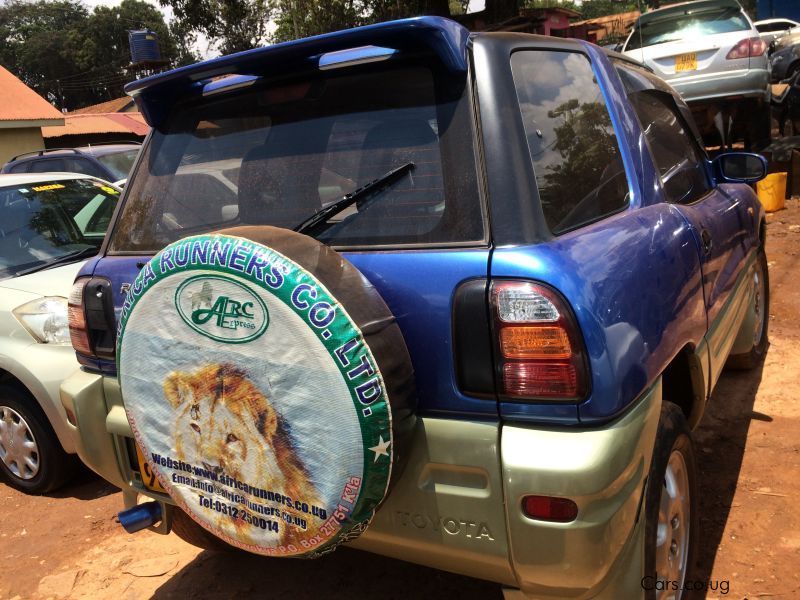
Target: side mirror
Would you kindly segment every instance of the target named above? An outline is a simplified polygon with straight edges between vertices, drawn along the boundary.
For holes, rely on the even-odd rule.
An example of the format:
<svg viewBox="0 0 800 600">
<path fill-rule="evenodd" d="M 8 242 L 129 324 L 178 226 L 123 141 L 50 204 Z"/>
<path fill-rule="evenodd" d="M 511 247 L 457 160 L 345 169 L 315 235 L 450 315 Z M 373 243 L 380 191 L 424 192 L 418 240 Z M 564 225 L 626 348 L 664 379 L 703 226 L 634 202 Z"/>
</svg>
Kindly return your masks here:
<svg viewBox="0 0 800 600">
<path fill-rule="evenodd" d="M 767 160 L 762 156 L 758 154 L 741 152 L 729 152 L 717 156 L 712 162 L 716 179 L 721 183 L 754 183 L 764 178 L 767 173 Z"/>
</svg>

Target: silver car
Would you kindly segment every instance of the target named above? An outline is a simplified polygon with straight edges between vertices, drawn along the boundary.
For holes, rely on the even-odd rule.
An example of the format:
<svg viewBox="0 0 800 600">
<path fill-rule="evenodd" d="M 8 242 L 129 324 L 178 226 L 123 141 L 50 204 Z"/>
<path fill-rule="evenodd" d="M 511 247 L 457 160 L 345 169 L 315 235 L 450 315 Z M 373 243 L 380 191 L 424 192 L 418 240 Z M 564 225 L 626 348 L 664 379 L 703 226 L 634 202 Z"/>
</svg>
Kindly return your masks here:
<svg viewBox="0 0 800 600">
<path fill-rule="evenodd" d="M 87 258 L 96 254 L 114 210 L 120 191 L 106 182 L 83 175 L 60 173 L 0 174 L 0 479 L 27 493 L 43 493 L 54 490 L 68 479 L 77 461 L 75 444 L 67 425 L 68 417 L 59 399 L 59 384 L 80 367 L 72 350 L 67 322 L 67 298 L 76 274 Z"/>
<path fill-rule="evenodd" d="M 644 63 L 676 89 L 688 103 L 708 144 L 718 144 L 727 147 L 742 139 L 749 149 L 766 145 L 770 140 L 769 79 L 766 43 L 736 0 L 700 0 L 676 5 L 643 14 L 637 21 L 623 48 L 624 53 Z"/>
<path fill-rule="evenodd" d="M 754 25 L 758 31 L 762 39 L 769 44 L 770 42 L 774 41 L 791 29 L 798 26 L 800 24 L 792 20 L 784 18 L 772 18 L 754 22 Z"/>
</svg>

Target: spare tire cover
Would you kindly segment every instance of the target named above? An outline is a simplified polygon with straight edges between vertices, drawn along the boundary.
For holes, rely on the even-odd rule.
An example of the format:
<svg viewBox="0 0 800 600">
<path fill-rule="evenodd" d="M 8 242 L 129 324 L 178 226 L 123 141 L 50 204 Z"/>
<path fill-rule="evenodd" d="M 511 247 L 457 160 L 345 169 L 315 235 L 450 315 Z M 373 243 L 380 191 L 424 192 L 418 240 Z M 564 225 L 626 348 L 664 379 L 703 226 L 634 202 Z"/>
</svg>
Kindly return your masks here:
<svg viewBox="0 0 800 600">
<path fill-rule="evenodd" d="M 135 438 L 162 487 L 192 519 L 225 542 L 251 552 L 275 556 L 316 556 L 363 532 L 396 476 L 405 453 L 402 446 L 413 424 L 414 385 L 410 358 L 395 319 L 373 286 L 340 253 L 306 236 L 274 227 L 241 227 L 184 239 L 169 245 L 145 265 L 132 285 L 121 312 L 117 342 L 118 373 L 124 404 Z"/>
</svg>

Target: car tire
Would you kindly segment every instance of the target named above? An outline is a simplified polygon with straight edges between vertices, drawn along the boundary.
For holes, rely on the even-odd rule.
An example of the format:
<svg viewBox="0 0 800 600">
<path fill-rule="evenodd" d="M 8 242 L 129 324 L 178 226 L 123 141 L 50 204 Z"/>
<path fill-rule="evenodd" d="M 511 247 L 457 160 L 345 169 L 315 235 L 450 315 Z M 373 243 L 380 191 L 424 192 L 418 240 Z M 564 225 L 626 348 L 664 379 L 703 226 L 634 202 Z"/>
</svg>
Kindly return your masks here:
<svg viewBox="0 0 800 600">
<path fill-rule="evenodd" d="M 658 591 L 675 592 L 675 600 L 687 599 L 689 594 L 681 591 L 685 584 L 691 581 L 696 559 L 697 545 L 699 538 L 699 523 L 697 505 L 697 477 L 694 450 L 686 419 L 678 406 L 666 400 L 662 407 L 658 431 L 648 481 L 645 503 L 645 571 L 642 585 L 647 600 L 655 600 Z"/>
<path fill-rule="evenodd" d="M 173 507 L 171 514 L 171 532 L 175 533 L 181 539 L 189 544 L 204 550 L 219 552 L 229 552 L 238 551 L 238 549 L 226 543 L 206 530 L 191 519 L 184 511 L 177 507 Z"/>
<path fill-rule="evenodd" d="M 748 352 L 730 356 L 726 363 L 726 367 L 739 370 L 747 370 L 752 369 L 759 365 L 765 356 L 769 344 L 768 337 L 769 313 L 769 276 L 766 255 L 762 245 L 757 258 L 756 267 L 753 277 L 754 292 L 753 297 L 753 309 L 756 314 L 755 328 L 753 338 L 753 344 Z"/>
<path fill-rule="evenodd" d="M 416 396 L 411 361 L 398 323 L 377 290 L 364 275 L 336 251 L 307 236 L 286 229 L 256 226 L 230 229 L 175 242 L 150 261 L 132 288 L 134 295 L 123 308 L 117 354 L 120 385 L 132 430 L 146 457 L 157 456 L 151 466 L 156 477 L 185 515 L 227 544 L 256 553 L 274 556 L 318 556 L 362 534 L 403 470 L 414 429 Z M 227 263 L 228 257 L 245 252 L 263 263 L 251 273 Z M 184 256 L 190 247 L 207 250 L 195 262 L 178 260 L 170 267 L 165 263 L 180 247 Z M 222 263 L 211 265 L 211 248 L 233 249 Z M 212 491 L 216 499 L 197 503 L 197 490 Z M 177 529 L 205 547 L 204 541 L 178 523 Z M 151 332 L 153 313 L 160 323 L 157 337 Z M 142 279 L 150 272 L 154 273 L 146 287 Z"/>
<path fill-rule="evenodd" d="M 0 472 L 7 483 L 13 487 L 28 494 L 43 494 L 53 491 L 62 485 L 74 474 L 75 460 L 63 450 L 53 430 L 42 411 L 32 398 L 15 387 L 0 384 Z"/>
<path fill-rule="evenodd" d="M 747 122 L 745 126 L 745 151 L 760 151 L 767 147 L 771 142 L 771 131 L 772 127 L 771 112 L 769 104 L 760 104 L 754 106 L 754 113 L 747 117 Z"/>
</svg>

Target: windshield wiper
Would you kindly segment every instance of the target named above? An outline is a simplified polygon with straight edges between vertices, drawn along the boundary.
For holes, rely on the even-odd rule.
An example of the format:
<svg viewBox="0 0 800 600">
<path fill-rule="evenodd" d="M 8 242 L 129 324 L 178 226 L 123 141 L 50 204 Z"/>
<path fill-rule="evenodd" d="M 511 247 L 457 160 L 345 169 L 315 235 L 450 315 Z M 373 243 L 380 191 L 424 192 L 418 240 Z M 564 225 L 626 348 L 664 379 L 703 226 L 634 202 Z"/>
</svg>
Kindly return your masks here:
<svg viewBox="0 0 800 600">
<path fill-rule="evenodd" d="M 95 256 L 98 252 L 98 248 L 94 247 L 88 247 L 68 253 L 64 255 L 51 259 L 40 264 L 14 273 L 14 277 L 21 276 L 79 260 L 87 257 Z"/>
<path fill-rule="evenodd" d="M 316 212 L 293 229 L 297 232 L 308 234 L 315 232 L 331 217 L 341 212 L 355 203 L 360 201 L 360 208 L 366 205 L 381 191 L 399 179 L 416 166 L 413 162 L 408 162 L 373 180 Z"/>
</svg>

